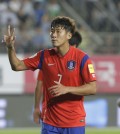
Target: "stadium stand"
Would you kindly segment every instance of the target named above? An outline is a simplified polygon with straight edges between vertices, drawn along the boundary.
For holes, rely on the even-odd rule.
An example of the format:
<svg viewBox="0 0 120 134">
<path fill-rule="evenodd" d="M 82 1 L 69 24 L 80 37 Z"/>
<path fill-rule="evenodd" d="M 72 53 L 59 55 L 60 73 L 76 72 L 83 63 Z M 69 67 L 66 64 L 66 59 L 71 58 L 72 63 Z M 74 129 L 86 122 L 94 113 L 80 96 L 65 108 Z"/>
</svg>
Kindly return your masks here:
<svg viewBox="0 0 120 134">
<path fill-rule="evenodd" d="M 60 0 L 20 0 L 22 1 L 16 0 L 0 0 L 0 35 L 4 35 L 7 25 L 10 24 L 16 28 L 16 47 L 17 53 L 33 53 L 41 49 L 45 48 L 49 48 L 52 46 L 49 39 L 49 30 L 50 22 L 52 18 L 58 15 L 70 15 L 75 19 L 78 24 L 78 28 L 83 37 L 83 41 L 81 46 L 80 47 L 84 50 L 91 54 L 119 54 L 120 52 L 120 22 L 120 1 L 118 0 L 108 0 L 104 1 L 94 0 L 73 0 L 75 1 L 70 0 L 66 0 L 64 1 L 68 6 L 64 7 L 62 4 L 64 0 L 58 1 Z M 6 53 L 6 51 L 3 45 L 0 45 L 0 53 Z M 77 19 L 72 15 L 74 12 L 78 14 Z M 69 11 L 69 7 L 71 7 L 73 11 L 68 14 L 67 12 Z M 1 36 L 0 39 L 2 38 Z"/>
</svg>

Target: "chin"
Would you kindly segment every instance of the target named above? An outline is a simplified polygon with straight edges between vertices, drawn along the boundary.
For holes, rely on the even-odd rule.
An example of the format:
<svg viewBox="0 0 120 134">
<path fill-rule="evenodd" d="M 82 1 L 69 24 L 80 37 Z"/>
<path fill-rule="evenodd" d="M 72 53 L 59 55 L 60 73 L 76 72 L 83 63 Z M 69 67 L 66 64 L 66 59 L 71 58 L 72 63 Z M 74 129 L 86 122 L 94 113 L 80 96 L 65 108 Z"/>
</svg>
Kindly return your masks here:
<svg viewBox="0 0 120 134">
<path fill-rule="evenodd" d="M 54 48 L 55 47 L 59 47 L 59 44 L 53 43 Z"/>
</svg>

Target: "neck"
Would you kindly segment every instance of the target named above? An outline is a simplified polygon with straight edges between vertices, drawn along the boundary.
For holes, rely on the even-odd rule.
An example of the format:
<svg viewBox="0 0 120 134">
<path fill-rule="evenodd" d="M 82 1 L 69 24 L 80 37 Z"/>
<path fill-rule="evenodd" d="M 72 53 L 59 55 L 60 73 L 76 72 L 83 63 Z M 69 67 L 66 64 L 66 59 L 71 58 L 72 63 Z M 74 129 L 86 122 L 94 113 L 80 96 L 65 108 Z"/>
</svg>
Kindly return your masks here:
<svg viewBox="0 0 120 134">
<path fill-rule="evenodd" d="M 68 52 L 70 47 L 68 43 L 59 47 L 57 47 L 57 50 L 60 55 L 63 56 Z"/>
</svg>

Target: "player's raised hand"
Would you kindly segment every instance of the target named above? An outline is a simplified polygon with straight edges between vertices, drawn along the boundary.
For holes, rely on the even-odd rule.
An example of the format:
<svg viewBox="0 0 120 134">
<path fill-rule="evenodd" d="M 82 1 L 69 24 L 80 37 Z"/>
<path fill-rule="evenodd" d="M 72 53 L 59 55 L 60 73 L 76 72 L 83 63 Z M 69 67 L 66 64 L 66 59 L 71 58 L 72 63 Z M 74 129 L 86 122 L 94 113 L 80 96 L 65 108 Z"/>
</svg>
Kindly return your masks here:
<svg viewBox="0 0 120 134">
<path fill-rule="evenodd" d="M 8 48 L 12 48 L 14 46 L 15 40 L 15 28 L 10 27 L 10 25 L 8 26 L 7 35 L 4 35 L 4 41 L 3 41 L 6 45 Z"/>
</svg>

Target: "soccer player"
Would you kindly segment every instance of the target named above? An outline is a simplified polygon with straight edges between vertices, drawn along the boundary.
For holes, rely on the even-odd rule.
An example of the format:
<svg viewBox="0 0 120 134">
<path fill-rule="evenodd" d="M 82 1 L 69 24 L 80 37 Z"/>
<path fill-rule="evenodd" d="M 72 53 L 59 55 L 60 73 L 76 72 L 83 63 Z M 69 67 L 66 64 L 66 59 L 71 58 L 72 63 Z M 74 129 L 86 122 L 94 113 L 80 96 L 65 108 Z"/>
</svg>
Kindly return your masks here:
<svg viewBox="0 0 120 134">
<path fill-rule="evenodd" d="M 93 65 L 88 55 L 82 51 L 76 48 L 69 45 L 69 40 L 72 36 L 75 31 L 75 23 L 71 18 L 63 16 L 57 16 L 51 23 L 51 28 L 50 35 L 52 43 L 54 48 L 40 51 L 33 56 L 25 59 L 21 60 L 17 57 L 14 46 L 15 42 L 15 32 L 8 26 L 8 34 L 4 36 L 4 40 L 7 47 L 9 60 L 11 65 L 11 68 L 15 71 L 29 70 L 42 69 L 43 75 L 43 83 L 44 105 L 42 115 L 43 120 L 42 127 L 42 134 L 85 134 L 85 118 L 86 114 L 85 112 L 83 103 L 85 94 L 86 95 L 96 94 L 96 79 L 94 70 Z"/>
<path fill-rule="evenodd" d="M 42 87 L 42 83 L 43 77 L 42 79 L 43 75 L 42 77 L 42 71 L 40 70 L 38 74 L 36 87 L 35 90 L 35 101 L 34 110 L 33 114 L 34 122 L 38 124 L 40 123 L 40 118 L 43 118 L 41 116 L 42 114 L 40 110 L 41 110 L 40 107 L 40 103 L 41 101 L 44 108 L 44 102 L 42 100 L 43 96 L 42 93 L 43 95 Z M 82 38 L 79 32 L 78 31 L 74 31 L 76 32 L 74 33 L 69 41 L 69 43 L 71 46 L 78 47 L 78 44 L 79 46 L 82 41 Z"/>
</svg>

